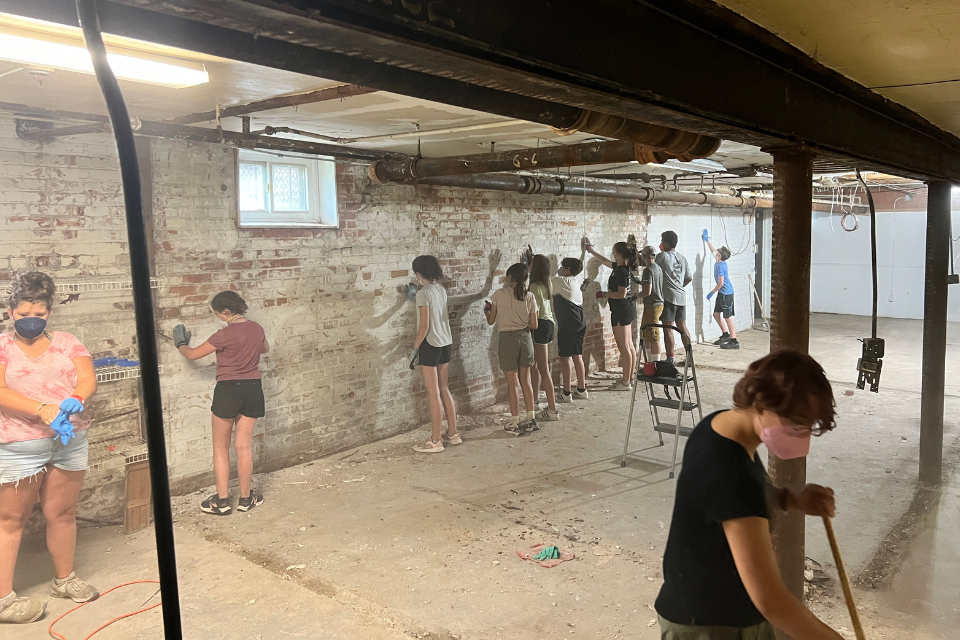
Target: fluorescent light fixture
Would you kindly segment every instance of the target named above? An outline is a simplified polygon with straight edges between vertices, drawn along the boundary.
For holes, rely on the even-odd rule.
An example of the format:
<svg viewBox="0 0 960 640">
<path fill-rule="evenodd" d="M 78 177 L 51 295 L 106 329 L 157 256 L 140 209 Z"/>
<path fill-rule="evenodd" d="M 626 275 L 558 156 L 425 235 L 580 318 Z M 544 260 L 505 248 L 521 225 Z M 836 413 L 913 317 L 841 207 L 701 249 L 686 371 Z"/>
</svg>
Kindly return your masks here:
<svg viewBox="0 0 960 640">
<path fill-rule="evenodd" d="M 95 73 L 87 48 L 54 36 L 48 39 L 45 34 L 38 33 L 34 34 L 25 31 L 20 33 L 0 32 L 0 59 L 27 65 L 34 65 L 91 74 Z M 108 61 L 116 76 L 121 79 L 176 88 L 190 87 L 208 82 L 210 77 L 202 64 L 136 52 L 134 56 L 126 53 L 107 52 Z"/>
<path fill-rule="evenodd" d="M 707 173 L 721 171 L 725 171 L 725 167 L 721 163 L 707 159 L 698 159 L 686 162 L 681 162 L 671 159 L 662 164 L 652 163 L 648 163 L 647 166 L 654 166 L 679 171 L 699 173 Z"/>
</svg>

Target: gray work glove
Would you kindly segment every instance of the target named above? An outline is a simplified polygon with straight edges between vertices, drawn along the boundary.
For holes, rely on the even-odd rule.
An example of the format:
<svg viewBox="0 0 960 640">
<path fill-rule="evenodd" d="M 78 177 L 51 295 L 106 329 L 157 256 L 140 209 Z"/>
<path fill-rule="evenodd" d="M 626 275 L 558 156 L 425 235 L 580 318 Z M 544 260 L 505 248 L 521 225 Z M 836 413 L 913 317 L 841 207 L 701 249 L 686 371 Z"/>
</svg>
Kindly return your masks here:
<svg viewBox="0 0 960 640">
<path fill-rule="evenodd" d="M 173 334 L 175 347 L 179 349 L 182 346 L 189 346 L 192 333 L 186 330 L 185 325 L 179 324 L 174 327 Z"/>
</svg>

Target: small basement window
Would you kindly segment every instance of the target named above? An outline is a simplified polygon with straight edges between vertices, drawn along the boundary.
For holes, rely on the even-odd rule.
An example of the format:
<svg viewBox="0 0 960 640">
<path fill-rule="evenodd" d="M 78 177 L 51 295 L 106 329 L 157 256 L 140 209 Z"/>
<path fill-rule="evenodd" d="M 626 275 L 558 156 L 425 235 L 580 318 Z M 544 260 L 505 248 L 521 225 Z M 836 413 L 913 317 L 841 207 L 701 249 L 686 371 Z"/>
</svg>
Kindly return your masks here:
<svg viewBox="0 0 960 640">
<path fill-rule="evenodd" d="M 279 155 L 244 150 L 240 150 L 238 156 L 238 199 L 240 227 L 338 227 L 335 169 L 335 164 L 332 160 Z"/>
</svg>

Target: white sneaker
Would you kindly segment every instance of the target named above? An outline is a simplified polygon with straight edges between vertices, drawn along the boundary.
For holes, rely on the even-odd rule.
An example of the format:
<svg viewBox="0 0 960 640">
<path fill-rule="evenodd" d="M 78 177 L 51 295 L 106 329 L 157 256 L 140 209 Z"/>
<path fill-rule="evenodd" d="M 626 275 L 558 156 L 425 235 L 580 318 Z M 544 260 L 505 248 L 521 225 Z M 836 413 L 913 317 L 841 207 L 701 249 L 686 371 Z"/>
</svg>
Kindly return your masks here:
<svg viewBox="0 0 960 640">
<path fill-rule="evenodd" d="M 632 389 L 632 386 L 623 382 L 622 380 L 618 380 L 609 387 L 609 390 L 614 391 L 628 391 Z"/>
<path fill-rule="evenodd" d="M 566 394 L 562 392 L 557 392 L 555 398 L 557 403 L 572 403 L 574 395 L 572 394 Z"/>
<path fill-rule="evenodd" d="M 560 416 L 559 412 L 555 411 L 551 411 L 549 408 L 545 408 L 537 414 L 537 420 L 542 421 L 560 421 Z"/>
<path fill-rule="evenodd" d="M 93 587 L 77 577 L 73 572 L 61 582 L 55 579 L 51 582 L 51 596 L 70 599 L 77 603 L 83 603 L 94 600 L 99 596 L 99 592 Z"/>
<path fill-rule="evenodd" d="M 444 449 L 442 438 L 436 442 L 429 438 L 421 445 L 414 447 L 414 451 L 422 453 L 435 453 L 442 452 Z"/>
<path fill-rule="evenodd" d="M 5 598 L 0 600 L 0 623 L 27 624 L 35 621 L 41 618 L 44 614 L 46 607 L 46 603 L 32 598 L 24 597 L 17 597 L 15 592 L 13 592 Z"/>
<path fill-rule="evenodd" d="M 578 390 L 574 390 L 572 394 L 572 399 L 579 400 L 584 400 L 589 399 L 589 393 L 585 388 L 583 392 L 581 392 Z"/>
</svg>

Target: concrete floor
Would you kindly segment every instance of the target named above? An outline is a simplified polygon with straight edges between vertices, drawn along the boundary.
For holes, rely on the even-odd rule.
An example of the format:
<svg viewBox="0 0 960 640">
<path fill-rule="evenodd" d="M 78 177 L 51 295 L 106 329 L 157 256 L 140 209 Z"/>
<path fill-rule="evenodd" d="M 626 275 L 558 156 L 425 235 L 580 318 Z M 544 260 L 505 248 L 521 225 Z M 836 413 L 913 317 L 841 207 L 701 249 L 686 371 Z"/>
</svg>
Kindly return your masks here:
<svg viewBox="0 0 960 640">
<path fill-rule="evenodd" d="M 516 438 L 502 433 L 502 406 L 462 417 L 463 445 L 426 457 L 409 449 L 425 432 L 411 433 L 257 478 L 267 501 L 253 512 L 217 518 L 200 514 L 195 505 L 206 492 L 174 500 L 186 638 L 590 638 L 659 639 L 652 605 L 661 584 L 660 563 L 672 511 L 673 482 L 668 479 L 671 439 L 661 448 L 644 409 L 636 416 L 628 466 L 619 467 L 629 395 L 601 390 L 611 380 L 599 373 L 591 381 L 591 400 L 561 407 L 563 418 L 537 434 Z M 955 596 L 960 586 L 955 528 L 960 522 L 960 482 L 955 475 L 960 397 L 946 398 L 949 486 L 931 511 L 908 518 L 915 503 L 919 404 L 915 382 L 919 377 L 917 329 L 905 320 L 881 324 L 881 336 L 897 335 L 878 395 L 850 389 L 863 318 L 814 317 L 812 347 L 835 381 L 840 428 L 815 441 L 808 465 L 810 481 L 834 487 L 839 497 L 836 530 L 850 575 L 869 575 L 879 589 L 855 589 L 868 637 L 896 640 L 953 638 L 960 622 Z M 112 527 L 82 531 L 78 571 L 101 588 L 154 574 L 152 534 L 124 536 Z M 768 348 L 766 333 L 746 330 L 739 353 L 701 346 L 696 351 L 705 412 L 726 407 L 739 371 Z M 825 568 L 825 578 L 811 590 L 811 607 L 849 638 L 852 634 L 821 525 L 809 519 L 806 554 Z M 105 597 L 62 624 L 71 640 L 119 611 L 136 608 L 154 592 L 149 584 Z M 25 548 L 16 579 L 19 592 L 41 594 L 50 569 L 41 545 Z M 159 614 L 155 611 L 116 624 L 95 638 L 160 638 Z M 539 542 L 557 544 L 577 558 L 549 570 L 519 559 L 516 552 Z M 45 637 L 50 614 L 44 623 L 3 630 L 10 640 Z M 51 614 L 68 610 L 67 602 L 51 602 Z"/>
</svg>

